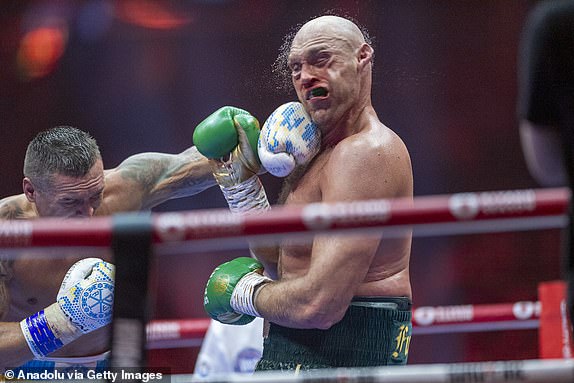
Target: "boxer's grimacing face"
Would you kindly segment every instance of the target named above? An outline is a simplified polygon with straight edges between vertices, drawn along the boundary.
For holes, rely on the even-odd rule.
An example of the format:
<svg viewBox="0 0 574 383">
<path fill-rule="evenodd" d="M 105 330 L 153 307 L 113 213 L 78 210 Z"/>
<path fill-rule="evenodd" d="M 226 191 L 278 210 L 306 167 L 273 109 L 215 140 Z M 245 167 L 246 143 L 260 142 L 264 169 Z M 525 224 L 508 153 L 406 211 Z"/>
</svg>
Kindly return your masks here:
<svg viewBox="0 0 574 383">
<path fill-rule="evenodd" d="M 342 22 L 339 18 L 321 17 L 304 25 L 295 36 L 288 57 L 288 65 L 291 71 L 293 85 L 299 99 L 313 120 L 320 128 L 331 125 L 343 117 L 353 105 L 359 94 L 360 86 L 357 53 L 361 45 L 361 37 L 360 32 L 348 29 L 347 22 Z"/>
<path fill-rule="evenodd" d="M 40 188 L 36 187 L 31 180 L 24 178 L 24 191 L 29 201 L 35 204 L 38 216 L 43 217 L 78 218 L 87 218 L 93 216 L 95 212 L 102 202 L 104 189 L 104 174 L 102 161 L 98 160 L 86 175 L 82 177 L 74 177 L 58 174 L 52 175 L 49 182 L 44 185 Z"/>
</svg>

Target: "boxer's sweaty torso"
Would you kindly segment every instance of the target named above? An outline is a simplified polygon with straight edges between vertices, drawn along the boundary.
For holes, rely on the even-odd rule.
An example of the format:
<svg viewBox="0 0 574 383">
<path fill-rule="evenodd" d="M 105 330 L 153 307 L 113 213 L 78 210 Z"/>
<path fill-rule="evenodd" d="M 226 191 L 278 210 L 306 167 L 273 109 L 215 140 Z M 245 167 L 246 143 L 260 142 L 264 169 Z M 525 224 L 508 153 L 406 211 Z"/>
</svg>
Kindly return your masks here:
<svg viewBox="0 0 574 383">
<path fill-rule="evenodd" d="M 411 332 L 411 290 L 409 276 L 409 263 L 411 240 L 411 233 L 406 231 L 403 237 L 384 238 L 381 233 L 330 234 L 316 235 L 313 242 L 290 239 L 282 242 L 279 253 L 278 272 L 282 281 L 308 277 L 314 266 L 336 259 L 337 268 L 344 269 L 350 263 L 354 263 L 355 270 L 366 269 L 366 273 L 350 283 L 347 293 L 351 293 L 354 297 L 343 318 L 328 329 L 306 328 L 290 328 L 272 323 L 264 345 L 263 357 L 258 365 L 257 370 L 280 369 L 308 369 L 345 366 L 370 366 L 406 363 Z M 331 203 L 356 201 L 355 196 L 365 196 L 369 199 L 403 197 L 412 198 L 412 175 L 408 153 L 399 138 L 389 129 L 378 123 L 342 140 L 335 147 L 323 149 L 306 168 L 297 169 L 286 181 L 280 199 L 285 205 L 306 205 L 319 202 Z M 364 156 L 368 163 L 377 163 L 381 168 L 374 171 L 381 179 L 367 178 L 359 167 L 342 171 L 335 164 L 346 166 L 346 160 L 351 154 L 348 148 L 355 149 L 357 145 L 368 149 L 369 153 Z M 322 275 L 317 284 L 330 288 L 341 281 L 327 281 L 330 275 Z M 370 140 L 380 140 L 375 160 L 370 146 Z M 372 187 L 374 191 L 361 192 L 356 189 Z M 311 260 L 315 254 L 321 261 Z M 313 272 L 322 273 L 316 267 Z"/>
<path fill-rule="evenodd" d="M 394 296 L 411 297 L 411 292 L 408 268 L 411 241 L 410 235 L 404 238 L 388 238 L 381 242 L 365 278 L 354 295 L 359 296 Z M 323 201 L 319 181 L 323 172 L 323 168 L 329 160 L 332 150 L 326 150 L 318 155 L 311 163 L 307 169 L 298 169 L 287 181 L 281 197 L 286 205 L 293 204 L 306 204 Z M 289 279 L 305 274 L 308 270 L 311 258 L 312 244 L 308 242 L 304 243 L 297 240 L 287 240 L 282 243 L 279 259 L 279 272 L 282 279 Z"/>
</svg>

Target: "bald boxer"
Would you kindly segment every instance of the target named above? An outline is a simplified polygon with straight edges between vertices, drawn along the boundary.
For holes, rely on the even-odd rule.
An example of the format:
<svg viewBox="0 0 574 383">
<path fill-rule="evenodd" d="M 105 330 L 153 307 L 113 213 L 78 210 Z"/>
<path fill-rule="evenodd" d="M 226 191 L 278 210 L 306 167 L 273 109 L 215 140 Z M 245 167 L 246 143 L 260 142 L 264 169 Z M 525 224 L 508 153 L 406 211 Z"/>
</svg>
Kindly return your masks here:
<svg viewBox="0 0 574 383">
<path fill-rule="evenodd" d="M 257 370 L 302 370 L 318 368 L 392 365 L 406 363 L 411 335 L 411 288 L 409 276 L 411 237 L 410 232 L 399 238 L 383 238 L 375 234 L 331 235 L 317 235 L 309 245 L 286 240 L 272 252 L 253 249 L 258 260 L 242 257 L 217 267 L 207 282 L 203 306 L 213 318 L 227 324 L 246 324 L 255 317 L 262 317 L 271 323 Z M 373 48 L 357 25 L 349 19 L 330 15 L 313 19 L 302 26 L 285 46 L 286 69 L 301 104 L 319 130 L 321 139 L 320 151 L 308 162 L 298 165 L 285 181 L 281 199 L 287 205 L 403 197 L 413 198 L 413 179 L 409 152 L 400 137 L 381 122 L 371 102 Z M 216 288 L 222 280 L 229 281 L 225 290 Z M 264 274 L 279 275 L 275 282 Z"/>
<path fill-rule="evenodd" d="M 24 163 L 23 194 L 7 197 L 0 201 L 0 219 L 33 219 L 41 217 L 84 218 L 131 211 L 147 210 L 170 199 L 194 195 L 216 184 L 206 159 L 193 146 L 179 154 L 143 153 L 131 156 L 114 169 L 105 170 L 97 143 L 89 134 L 73 127 L 60 126 L 38 134 L 29 144 Z M 88 323 L 73 315 L 76 311 L 73 292 L 92 281 L 110 281 L 113 277 L 113 267 L 100 259 L 77 265 L 78 257 L 46 259 L 23 255 L 18 259 L 0 261 L 0 368 L 15 367 L 32 360 L 28 365 L 42 367 L 76 365 L 96 366 L 104 362 L 108 344 L 107 327 L 102 323 Z"/>
</svg>

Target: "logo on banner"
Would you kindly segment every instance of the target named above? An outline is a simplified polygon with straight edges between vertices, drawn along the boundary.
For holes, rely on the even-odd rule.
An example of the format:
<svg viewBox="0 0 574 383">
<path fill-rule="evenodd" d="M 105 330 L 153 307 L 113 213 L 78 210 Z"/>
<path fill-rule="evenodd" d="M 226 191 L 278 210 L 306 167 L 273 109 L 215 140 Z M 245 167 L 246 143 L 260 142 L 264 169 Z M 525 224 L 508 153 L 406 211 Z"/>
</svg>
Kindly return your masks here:
<svg viewBox="0 0 574 383">
<path fill-rule="evenodd" d="M 330 228 L 335 224 L 339 224 L 343 226 L 365 223 L 382 223 L 388 220 L 391 215 L 391 205 L 389 201 L 383 200 L 374 200 L 370 201 L 358 201 L 346 203 L 314 203 L 306 205 L 302 211 L 302 219 L 304 223 L 309 229 L 316 230 L 324 230 Z"/>
</svg>

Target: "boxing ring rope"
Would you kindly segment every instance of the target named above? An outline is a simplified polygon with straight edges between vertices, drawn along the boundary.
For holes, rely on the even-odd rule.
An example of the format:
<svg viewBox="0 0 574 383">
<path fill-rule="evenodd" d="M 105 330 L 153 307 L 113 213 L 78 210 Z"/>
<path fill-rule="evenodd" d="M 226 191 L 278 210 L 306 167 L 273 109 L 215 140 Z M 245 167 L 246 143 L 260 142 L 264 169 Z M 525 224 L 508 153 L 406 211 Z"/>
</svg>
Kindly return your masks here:
<svg viewBox="0 0 574 383">
<path fill-rule="evenodd" d="M 413 309 L 413 334 L 417 335 L 451 333 L 535 329 L 539 328 L 540 302 L 526 301 L 521 302 L 490 304 L 439 306 L 424 306 Z M 151 321 L 147 327 L 147 349 L 199 346 L 208 328 L 210 319 L 164 319 Z"/>
<path fill-rule="evenodd" d="M 254 375 L 228 375 L 209 379 L 195 380 L 189 375 L 174 375 L 170 378 L 172 383 L 187 383 L 191 382 L 220 383 L 299 383 L 304 382 L 323 383 L 468 383 L 482 382 L 487 383 L 497 382 L 514 383 L 572 383 L 574 379 L 574 360 L 518 360 L 512 361 L 416 365 L 364 368 L 339 368 L 294 374 L 287 372 L 260 372 Z"/>
<path fill-rule="evenodd" d="M 548 188 L 441 195 L 416 197 L 412 199 L 388 199 L 334 203 L 314 203 L 302 206 L 280 206 L 259 215 L 243 215 L 231 214 L 227 209 L 199 210 L 187 212 L 145 214 L 127 213 L 114 216 L 130 216 L 139 221 L 151 220 L 152 229 L 152 242 L 156 245 L 178 243 L 178 247 L 183 247 L 180 242 L 199 243 L 204 244 L 208 242 L 220 250 L 226 243 L 242 241 L 252 238 L 267 238 L 276 240 L 290 234 L 310 234 L 357 229 L 385 229 L 385 235 L 404 234 L 405 230 L 413 229 L 413 235 L 444 235 L 506 231 L 535 230 L 564 227 L 566 223 L 565 215 L 571 192 L 566 188 Z M 115 221 L 115 217 L 95 217 L 89 220 L 64 221 L 52 218 L 0 222 L 0 248 L 15 249 L 26 247 L 42 248 L 47 247 L 111 247 Z"/>
<path fill-rule="evenodd" d="M 227 209 L 169 213 L 139 214 L 130 213 L 107 217 L 96 217 L 89 220 L 62 220 L 46 218 L 33 220 L 0 222 L 0 248 L 9 255 L 30 247 L 37 249 L 87 247 L 122 249 L 135 242 L 140 245 L 137 252 L 152 246 L 155 254 L 210 248 L 220 249 L 253 239 L 276 241 L 288 235 L 309 235 L 323 233 L 377 230 L 386 236 L 401 235 L 410 230 L 417 236 L 550 229 L 565 227 L 570 191 L 565 188 L 466 193 L 416 197 L 412 199 L 388 199 L 339 203 L 317 203 L 301 206 L 280 206 L 259 215 L 232 215 Z M 559 360 L 535 360 L 456 364 L 412 365 L 398 368 L 350 369 L 321 370 L 320 375 L 302 373 L 297 376 L 273 373 L 250 376 L 230 376 L 214 381 L 239 382 L 464 382 L 492 381 L 517 382 L 574 382 L 574 359 Z M 133 329 L 132 333 L 141 332 L 143 341 L 151 334 L 161 333 L 164 339 L 170 336 L 164 322 L 150 322 L 147 327 L 137 326 L 142 323 L 143 314 L 132 315 L 124 301 L 122 315 L 116 318 L 117 305 L 114 303 L 114 329 L 112 339 L 112 367 L 116 360 L 113 355 L 117 344 L 122 352 L 135 344 L 115 342 L 116 332 L 119 339 L 132 337 L 126 329 Z M 497 305 L 473 306 L 473 312 L 479 318 L 472 322 L 458 323 L 461 319 L 436 324 L 434 332 L 438 327 L 473 324 L 521 322 L 510 316 L 508 304 Z M 206 321 L 202 324 L 179 321 L 177 326 L 192 337 L 204 332 Z M 116 264 L 116 301 L 125 300 L 118 282 L 122 281 L 119 271 L 126 268 L 129 249 L 121 257 L 123 265 Z M 172 375 L 171 382 L 194 381 L 189 375 Z M 136 367 L 142 359 L 142 354 L 135 353 L 132 361 Z M 536 329 L 536 314 L 534 313 L 528 325 Z M 137 309 L 146 305 L 143 301 L 137 304 Z M 449 312 L 448 306 L 443 306 L 443 313 Z M 164 325 L 164 330 L 156 330 L 160 324 Z M 537 302 L 531 302 L 535 312 Z M 481 314 L 476 314 L 481 308 L 486 310 Z"/>
</svg>

